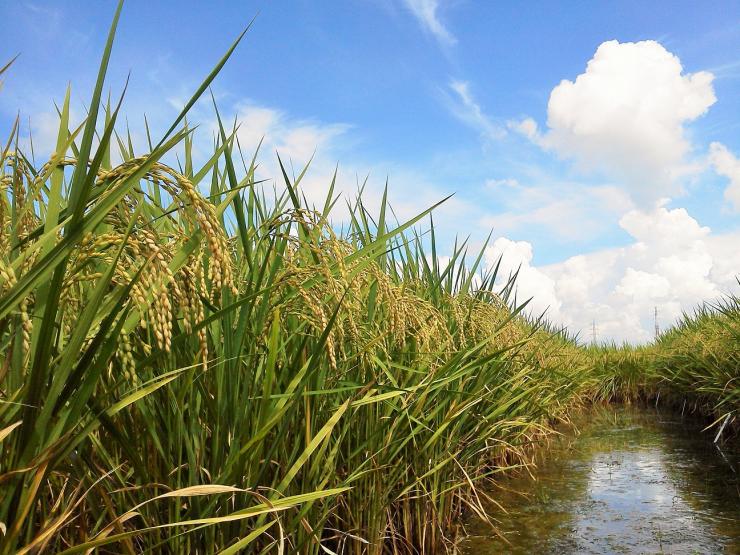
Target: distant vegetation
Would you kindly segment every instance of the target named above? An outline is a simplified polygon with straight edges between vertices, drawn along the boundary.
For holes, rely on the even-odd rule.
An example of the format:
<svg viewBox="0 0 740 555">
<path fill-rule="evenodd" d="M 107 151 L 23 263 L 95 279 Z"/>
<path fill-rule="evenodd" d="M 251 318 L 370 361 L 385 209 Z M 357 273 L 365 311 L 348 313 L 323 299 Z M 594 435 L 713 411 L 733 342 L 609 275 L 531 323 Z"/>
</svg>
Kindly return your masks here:
<svg viewBox="0 0 740 555">
<path fill-rule="evenodd" d="M 681 321 L 658 337 L 654 343 L 646 346 L 602 346 L 589 349 L 594 360 L 596 372 L 604 376 L 602 387 L 607 397 L 625 400 L 646 400 L 671 406 L 684 413 L 689 412 L 713 418 L 712 424 L 734 431 L 739 427 L 740 405 L 740 299 L 735 296 L 728 296 L 720 301 L 704 305 L 683 317 Z"/>
<path fill-rule="evenodd" d="M 57 146 L 48 163 L 36 167 L 20 149 L 17 125 L 0 153 L 0 553 L 81 553 L 98 547 L 100 553 L 255 553 L 279 551 L 307 553 L 434 553 L 452 547 L 461 511 L 483 512 L 481 485 L 506 469 L 529 463 L 532 446 L 575 406 L 613 398 L 657 396 L 677 404 L 684 398 L 708 415 L 736 417 L 740 403 L 738 377 L 739 312 L 736 298 L 714 311 L 704 311 L 663 336 L 655 346 L 636 349 L 585 349 L 565 334 L 524 317 L 507 302 L 511 285 L 494 292 L 495 274 L 479 274 L 480 254 L 465 258 L 465 245 L 457 246 L 448 264 L 440 265 L 433 230 L 424 238 L 415 230 L 432 208 L 403 224 L 393 221 L 385 197 L 377 214 L 368 213 L 360 195 L 350 204 L 348 223 L 340 234 L 329 223 L 337 199 L 329 182 L 325 204 L 311 207 L 301 195 L 301 174 L 293 179 L 284 171 L 277 194 L 255 180 L 255 161 L 237 148 L 234 130 L 222 127 L 213 154 L 199 167 L 193 161 L 192 132 L 183 123 L 188 109 L 202 95 L 235 47 L 221 60 L 162 139 L 145 154 L 135 153 L 129 135 L 115 131 L 120 106 L 100 105 L 113 25 L 87 118 L 77 129 L 69 125 L 69 93 L 61 106 Z M 162 162 L 176 154 L 181 163 L 175 170 Z"/>
</svg>

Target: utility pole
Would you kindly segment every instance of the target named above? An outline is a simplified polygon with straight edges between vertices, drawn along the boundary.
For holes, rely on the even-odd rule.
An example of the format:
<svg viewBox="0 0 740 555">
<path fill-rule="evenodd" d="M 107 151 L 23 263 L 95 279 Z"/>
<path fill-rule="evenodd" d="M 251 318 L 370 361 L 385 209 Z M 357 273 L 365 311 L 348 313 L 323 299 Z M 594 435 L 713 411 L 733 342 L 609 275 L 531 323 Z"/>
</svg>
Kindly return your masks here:
<svg viewBox="0 0 740 555">
<path fill-rule="evenodd" d="M 654 334 L 656 341 L 660 333 L 658 321 L 658 311 L 657 304 L 654 308 Z"/>
</svg>

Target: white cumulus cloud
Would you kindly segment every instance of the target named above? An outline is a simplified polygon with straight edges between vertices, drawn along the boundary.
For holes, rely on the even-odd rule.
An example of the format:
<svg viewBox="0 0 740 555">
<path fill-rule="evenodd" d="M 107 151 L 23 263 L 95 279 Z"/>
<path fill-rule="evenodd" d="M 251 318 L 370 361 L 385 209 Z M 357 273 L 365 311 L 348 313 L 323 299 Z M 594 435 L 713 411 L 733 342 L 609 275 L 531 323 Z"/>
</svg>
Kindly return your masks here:
<svg viewBox="0 0 740 555">
<path fill-rule="evenodd" d="M 693 148 L 686 134 L 686 125 L 704 114 L 716 100 L 712 84 L 713 75 L 708 72 L 684 73 L 680 59 L 655 41 L 621 43 L 613 40 L 601 44 L 583 72 L 574 81 L 564 80 L 551 91 L 548 107 L 547 130 L 540 132 L 535 121 L 530 118 L 509 125 L 542 146 L 574 161 L 583 170 L 601 173 L 624 182 L 638 199 L 652 200 L 680 191 L 680 177 L 697 169 L 689 156 Z"/>
<path fill-rule="evenodd" d="M 562 262 L 544 266 L 532 266 L 533 252 L 529 243 L 498 239 L 487 255 L 487 265 L 492 268 L 499 255 L 503 254 L 503 267 L 508 271 L 515 271 L 521 264 L 520 277 L 517 287 L 519 301 L 534 295 L 533 315 L 549 305 L 549 318 L 590 339 L 592 322 L 596 322 L 598 339 L 605 340 L 644 342 L 652 337 L 654 307 L 658 307 L 660 326 L 665 327 L 675 322 L 683 311 L 689 311 L 701 302 L 715 299 L 728 292 L 738 292 L 736 276 L 740 275 L 740 253 L 735 246 L 740 243 L 740 233 L 713 234 L 709 228 L 701 225 L 682 208 L 669 209 L 664 202 L 649 211 L 631 210 L 620 221 L 621 226 L 634 240 L 625 247 L 606 249 L 572 257 Z"/>
<path fill-rule="evenodd" d="M 549 317 L 557 315 L 560 309 L 561 303 L 557 297 L 553 280 L 536 267 L 532 266 L 533 254 L 532 244 L 525 241 L 513 241 L 504 237 L 497 238 L 492 246 L 486 248 L 484 257 L 487 268 L 492 269 L 500 262 L 497 283 L 505 283 L 511 275 L 517 274 L 516 283 L 517 302 L 521 303 L 531 298 L 527 308 L 530 313 L 536 316 L 546 311 Z"/>
<path fill-rule="evenodd" d="M 735 210 L 740 211 L 740 160 L 729 151 L 726 146 L 718 142 L 714 142 L 710 145 L 709 158 L 710 162 L 715 170 L 718 174 L 729 179 L 729 183 L 724 193 L 725 198 Z"/>
<path fill-rule="evenodd" d="M 647 272 L 628 267 L 624 275 L 616 287 L 616 292 L 626 297 L 641 301 L 648 301 L 661 299 L 669 295 L 671 291 L 671 283 L 667 278 L 659 274 Z"/>
</svg>

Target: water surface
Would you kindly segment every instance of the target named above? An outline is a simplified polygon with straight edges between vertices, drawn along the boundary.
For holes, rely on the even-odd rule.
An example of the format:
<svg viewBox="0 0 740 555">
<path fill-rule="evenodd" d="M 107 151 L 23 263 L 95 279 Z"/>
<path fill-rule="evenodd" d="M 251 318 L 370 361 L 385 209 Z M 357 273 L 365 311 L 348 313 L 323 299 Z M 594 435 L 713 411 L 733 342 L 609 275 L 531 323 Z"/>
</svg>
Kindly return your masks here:
<svg viewBox="0 0 740 555">
<path fill-rule="evenodd" d="M 500 480 L 497 487 L 487 493 L 509 511 L 504 512 L 491 503 L 487 507 L 489 514 L 508 543 L 496 535 L 488 525 L 471 519 L 467 524 L 468 537 L 463 544 L 463 553 L 479 555 L 510 553 L 583 554 L 642 553 L 699 554 L 740 553 L 740 457 L 737 449 L 719 448 L 712 443 L 713 436 L 688 418 L 647 409 L 620 408 L 590 412 L 574 422 L 580 433 L 563 429 L 564 435 L 538 454 L 537 467 L 532 471 Z"/>
</svg>

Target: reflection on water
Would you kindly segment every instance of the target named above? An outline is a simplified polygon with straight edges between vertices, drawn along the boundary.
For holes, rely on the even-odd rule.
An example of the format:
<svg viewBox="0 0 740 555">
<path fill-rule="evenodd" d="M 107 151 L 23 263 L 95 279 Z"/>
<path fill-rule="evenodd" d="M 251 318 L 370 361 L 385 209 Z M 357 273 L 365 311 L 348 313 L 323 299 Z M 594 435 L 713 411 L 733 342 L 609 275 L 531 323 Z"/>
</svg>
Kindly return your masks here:
<svg viewBox="0 0 740 555">
<path fill-rule="evenodd" d="M 576 424 L 581 434 L 568 432 L 542 453 L 532 478 L 527 474 L 503 479 L 489 495 L 507 509 L 508 515 L 491 503 L 488 512 L 510 544 L 496 536 L 487 524 L 470 521 L 466 527 L 470 535 L 461 546 L 465 554 L 538 553 L 565 554 L 650 553 L 691 554 L 740 553 L 740 452 L 717 449 L 708 434 L 701 434 L 699 427 L 674 415 L 665 415 L 646 409 L 625 408 L 591 412 Z"/>
</svg>

